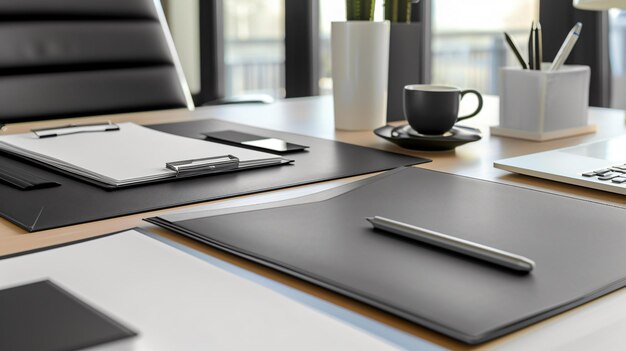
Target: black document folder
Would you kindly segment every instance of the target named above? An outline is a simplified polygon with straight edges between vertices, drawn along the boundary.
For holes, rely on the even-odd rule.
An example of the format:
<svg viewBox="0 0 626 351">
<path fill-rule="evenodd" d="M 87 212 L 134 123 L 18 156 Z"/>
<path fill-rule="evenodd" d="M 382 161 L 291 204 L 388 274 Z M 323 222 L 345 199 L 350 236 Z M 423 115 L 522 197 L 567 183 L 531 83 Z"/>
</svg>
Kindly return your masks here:
<svg viewBox="0 0 626 351">
<path fill-rule="evenodd" d="M 349 296 L 467 343 L 475 344 L 506 334 L 584 303 L 626 285 L 626 237 L 624 233 L 626 209 L 538 191 L 416 168 L 402 168 L 310 196 L 279 202 L 217 211 L 165 215 L 147 220 L 182 234 Z M 524 256 L 536 262 L 536 268 L 529 274 L 519 274 L 492 264 L 373 229 L 364 218 L 378 215 Z"/>
<path fill-rule="evenodd" d="M 164 183 L 154 183 L 113 190 L 107 190 L 64 174 L 33 164 L 0 152 L 0 164 L 10 167 L 19 167 L 25 171 L 62 185 L 56 187 L 26 191 L 0 183 L 0 215 L 27 230 L 35 231 L 152 210 L 282 188 L 386 170 L 401 166 L 429 162 L 425 159 L 401 155 L 335 141 L 257 128 L 215 120 L 198 121 L 148 126 L 153 129 L 177 135 L 201 139 L 207 138 L 201 133 L 230 130 L 287 140 L 291 142 L 311 146 L 308 152 L 290 154 L 289 158 L 295 160 L 295 164 L 278 167 L 259 168 L 242 172 L 216 174 L 176 180 Z"/>
</svg>

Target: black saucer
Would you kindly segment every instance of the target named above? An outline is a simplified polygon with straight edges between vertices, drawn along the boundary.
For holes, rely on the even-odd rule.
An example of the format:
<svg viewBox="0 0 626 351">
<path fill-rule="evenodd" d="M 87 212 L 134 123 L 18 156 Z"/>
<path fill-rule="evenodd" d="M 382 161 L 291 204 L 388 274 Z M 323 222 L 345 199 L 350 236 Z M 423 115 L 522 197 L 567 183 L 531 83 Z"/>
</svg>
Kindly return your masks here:
<svg viewBox="0 0 626 351">
<path fill-rule="evenodd" d="M 442 135 L 426 135 L 420 134 L 415 131 L 408 124 L 399 127 L 395 127 L 388 125 L 379 128 L 373 131 L 376 135 L 396 144 L 401 147 L 409 149 L 418 150 L 435 151 L 450 150 L 469 142 L 476 141 L 481 139 L 479 130 L 474 128 L 459 126 L 455 126 L 449 131 Z"/>
</svg>

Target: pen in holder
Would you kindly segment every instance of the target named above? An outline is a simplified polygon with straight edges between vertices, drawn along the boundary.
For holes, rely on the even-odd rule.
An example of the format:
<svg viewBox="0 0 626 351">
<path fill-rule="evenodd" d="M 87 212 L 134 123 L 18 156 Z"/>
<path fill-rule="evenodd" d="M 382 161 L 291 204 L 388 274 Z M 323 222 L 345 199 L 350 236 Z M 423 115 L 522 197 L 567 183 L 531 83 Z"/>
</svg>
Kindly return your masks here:
<svg viewBox="0 0 626 351">
<path fill-rule="evenodd" d="M 595 132 L 595 125 L 588 125 L 588 97 L 590 77 L 590 67 L 577 65 L 564 66 L 557 71 L 549 71 L 550 63 L 543 63 L 543 70 L 524 70 L 519 68 L 507 67 L 501 69 L 500 83 L 500 105 L 499 126 L 491 127 L 491 134 L 529 140 L 542 141 Z"/>
</svg>

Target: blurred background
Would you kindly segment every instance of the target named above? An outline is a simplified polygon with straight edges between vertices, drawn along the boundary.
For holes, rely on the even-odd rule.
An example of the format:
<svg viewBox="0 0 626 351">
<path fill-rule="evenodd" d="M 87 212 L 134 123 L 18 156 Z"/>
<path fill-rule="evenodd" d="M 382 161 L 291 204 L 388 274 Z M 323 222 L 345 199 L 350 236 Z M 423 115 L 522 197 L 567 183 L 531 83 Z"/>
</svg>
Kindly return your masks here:
<svg viewBox="0 0 626 351">
<path fill-rule="evenodd" d="M 216 16 L 222 21 L 223 59 L 222 95 L 227 97 L 251 94 L 267 94 L 277 98 L 291 97 L 287 90 L 286 75 L 286 27 L 290 25 L 286 6 L 315 6 L 306 10 L 319 22 L 310 26 L 316 38 L 308 40 L 317 45 L 315 67 L 309 70 L 315 75 L 314 86 L 307 95 L 332 94 L 330 51 L 330 22 L 345 20 L 345 2 L 336 0 L 221 0 L 215 13 L 206 16 Z M 531 20 L 538 17 L 539 0 L 430 0 L 431 67 L 431 82 L 475 89 L 488 94 L 498 94 L 498 67 L 518 64 L 503 40 L 503 31 L 507 31 L 525 52 Z M 192 92 L 197 93 L 202 89 L 201 67 L 203 0 L 170 0 L 163 3 Z M 611 74 L 611 107 L 626 108 L 626 10 L 611 10 L 608 14 L 608 34 Z M 382 20 L 382 2 L 378 1 L 375 17 Z M 308 25 L 301 21 L 300 26 Z"/>
</svg>

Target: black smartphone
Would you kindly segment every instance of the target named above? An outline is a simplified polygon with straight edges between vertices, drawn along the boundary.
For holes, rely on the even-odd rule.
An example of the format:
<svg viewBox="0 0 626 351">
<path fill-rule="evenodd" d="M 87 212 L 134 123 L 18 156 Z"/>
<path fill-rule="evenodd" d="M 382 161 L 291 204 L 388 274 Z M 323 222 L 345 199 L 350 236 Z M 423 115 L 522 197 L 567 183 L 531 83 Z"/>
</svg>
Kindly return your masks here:
<svg viewBox="0 0 626 351">
<path fill-rule="evenodd" d="M 282 154 L 303 151 L 310 147 L 309 146 L 301 145 L 287 142 L 281 139 L 274 138 L 246 133 L 230 130 L 224 130 L 215 132 L 203 133 L 207 138 L 214 141 L 252 149 Z"/>
</svg>

